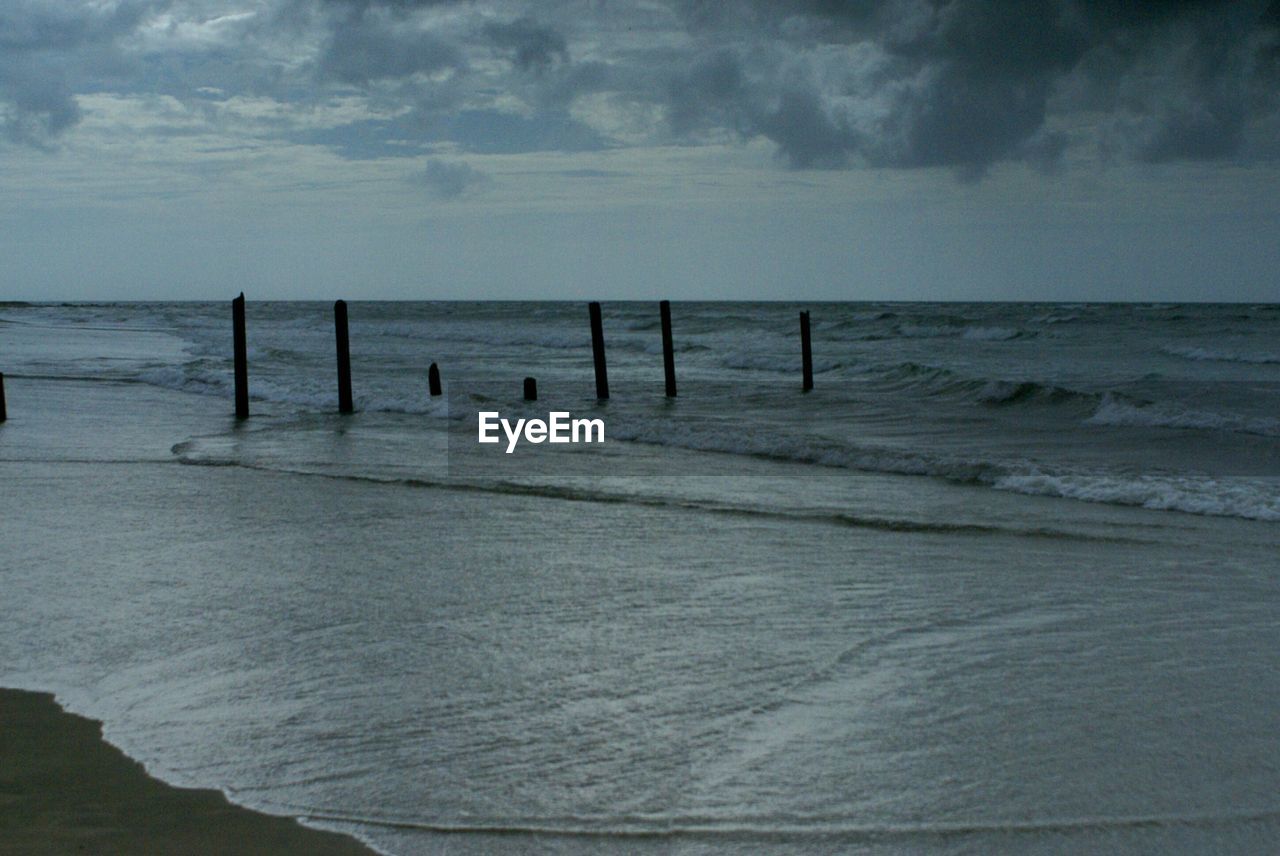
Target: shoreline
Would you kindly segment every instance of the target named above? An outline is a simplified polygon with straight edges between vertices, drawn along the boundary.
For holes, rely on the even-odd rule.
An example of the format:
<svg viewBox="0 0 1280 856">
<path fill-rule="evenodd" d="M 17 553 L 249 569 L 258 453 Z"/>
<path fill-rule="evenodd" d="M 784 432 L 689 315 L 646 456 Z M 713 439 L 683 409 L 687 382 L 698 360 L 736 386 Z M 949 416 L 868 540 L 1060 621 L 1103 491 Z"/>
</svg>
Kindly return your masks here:
<svg viewBox="0 0 1280 856">
<path fill-rule="evenodd" d="M 320 856 L 367 856 L 377 853 L 351 836 L 308 828 L 294 819 L 260 813 L 231 803 L 221 791 L 173 787 L 149 775 L 142 765 L 102 738 L 101 722 L 64 711 L 51 693 L 0 688 L 0 853 L 57 854 L 72 852 L 118 853 L 253 854 L 276 856 L 283 854 L 316 854 Z"/>
</svg>

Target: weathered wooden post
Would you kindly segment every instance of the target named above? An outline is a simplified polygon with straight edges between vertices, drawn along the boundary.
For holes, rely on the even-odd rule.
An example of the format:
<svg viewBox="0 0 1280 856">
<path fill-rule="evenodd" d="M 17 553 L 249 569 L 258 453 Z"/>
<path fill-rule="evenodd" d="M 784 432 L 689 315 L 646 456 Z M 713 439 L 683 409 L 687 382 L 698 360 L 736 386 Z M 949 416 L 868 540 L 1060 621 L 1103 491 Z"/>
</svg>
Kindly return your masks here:
<svg viewBox="0 0 1280 856">
<path fill-rule="evenodd" d="M 440 374 L 437 364 L 433 362 L 430 366 L 428 371 L 429 393 L 431 397 L 439 397 L 442 393 Z"/>
<path fill-rule="evenodd" d="M 525 401 L 537 401 L 537 388 L 536 379 L 532 377 L 525 377 L 523 383 L 523 396 Z"/>
<path fill-rule="evenodd" d="M 598 399 L 604 400 L 609 398 L 601 309 L 599 302 L 591 302 L 589 306 L 596 385 Z"/>
<path fill-rule="evenodd" d="M 676 379 L 674 361 L 674 354 L 670 307 L 670 302 L 663 299 L 660 303 L 660 309 L 665 378 L 665 393 L 667 397 L 672 398 L 677 396 Z"/>
<path fill-rule="evenodd" d="M 249 398 L 247 374 L 247 349 L 245 327 L 245 298 L 242 291 L 239 296 L 232 301 L 233 319 L 233 335 L 235 410 L 237 419 L 245 419 L 249 417 Z"/>
<path fill-rule="evenodd" d="M 339 412 L 345 414 L 354 412 L 352 397 L 351 384 L 347 308 L 344 300 L 337 300 L 334 305 L 334 313 L 336 340 L 338 383 Z"/>
<path fill-rule="evenodd" d="M 0 373 L 0 422 L 6 421 L 7 416 L 4 392 L 3 373 Z"/>
<path fill-rule="evenodd" d="M 800 316 L 802 355 L 803 391 L 809 391 L 813 389 L 813 369 L 811 348 L 810 315 L 808 311 L 801 311 Z"/>
</svg>

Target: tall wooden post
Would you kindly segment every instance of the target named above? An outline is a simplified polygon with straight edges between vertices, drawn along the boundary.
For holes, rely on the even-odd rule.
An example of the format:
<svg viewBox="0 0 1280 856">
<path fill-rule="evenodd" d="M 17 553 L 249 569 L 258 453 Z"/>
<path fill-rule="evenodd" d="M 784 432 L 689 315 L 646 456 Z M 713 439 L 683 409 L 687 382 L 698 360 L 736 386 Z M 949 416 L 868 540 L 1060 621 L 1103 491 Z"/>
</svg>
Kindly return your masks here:
<svg viewBox="0 0 1280 856">
<path fill-rule="evenodd" d="M 433 362 L 430 366 L 428 372 L 429 392 L 432 397 L 439 397 L 442 393 L 440 374 L 437 364 Z"/>
<path fill-rule="evenodd" d="M 347 308 L 344 300 L 337 300 L 334 305 L 334 312 L 337 358 L 339 412 L 346 414 L 354 411 L 352 398 L 350 364 Z"/>
<path fill-rule="evenodd" d="M 811 348 L 810 315 L 808 311 L 801 311 L 800 317 L 803 381 L 803 391 L 809 391 L 813 389 L 813 368 Z"/>
<path fill-rule="evenodd" d="M 7 417 L 6 406 L 4 392 L 3 373 L 0 373 L 0 422 L 6 421 Z"/>
<path fill-rule="evenodd" d="M 670 302 L 663 299 L 660 303 L 660 311 L 662 331 L 662 342 L 664 361 L 665 383 L 665 393 L 667 397 L 672 398 L 677 396 L 673 341 L 670 308 Z"/>
<path fill-rule="evenodd" d="M 523 382 L 523 396 L 525 401 L 537 401 L 537 386 L 536 379 L 532 377 L 526 377 Z"/>
<path fill-rule="evenodd" d="M 592 343 L 596 385 L 598 399 L 603 400 L 608 399 L 609 395 L 601 310 L 599 302 L 590 302 L 589 309 L 592 337 Z"/>
<path fill-rule="evenodd" d="M 234 368 L 235 411 L 237 420 L 249 418 L 249 398 L 247 372 L 247 349 L 245 327 L 245 298 L 242 291 L 239 296 L 232 300 Z"/>
</svg>

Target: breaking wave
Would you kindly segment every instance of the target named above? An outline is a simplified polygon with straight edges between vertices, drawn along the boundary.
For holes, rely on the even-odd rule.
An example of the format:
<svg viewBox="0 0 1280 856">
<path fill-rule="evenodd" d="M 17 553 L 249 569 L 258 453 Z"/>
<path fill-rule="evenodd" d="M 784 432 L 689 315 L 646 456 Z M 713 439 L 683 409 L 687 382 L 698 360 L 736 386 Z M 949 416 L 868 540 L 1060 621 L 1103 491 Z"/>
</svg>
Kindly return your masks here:
<svg viewBox="0 0 1280 856">
<path fill-rule="evenodd" d="M 1226 362 L 1257 365 L 1268 364 L 1280 364 L 1280 353 L 1264 352 L 1257 352 L 1249 353 L 1196 346 L 1169 345 L 1162 348 L 1165 353 L 1194 361 Z"/>
<path fill-rule="evenodd" d="M 1280 419 L 1246 416 L 1191 409 L 1182 409 L 1168 404 L 1136 404 L 1107 395 L 1094 414 L 1085 421 L 1089 424 L 1115 426 L 1130 426 L 1222 431 L 1271 437 L 1280 437 Z"/>
</svg>

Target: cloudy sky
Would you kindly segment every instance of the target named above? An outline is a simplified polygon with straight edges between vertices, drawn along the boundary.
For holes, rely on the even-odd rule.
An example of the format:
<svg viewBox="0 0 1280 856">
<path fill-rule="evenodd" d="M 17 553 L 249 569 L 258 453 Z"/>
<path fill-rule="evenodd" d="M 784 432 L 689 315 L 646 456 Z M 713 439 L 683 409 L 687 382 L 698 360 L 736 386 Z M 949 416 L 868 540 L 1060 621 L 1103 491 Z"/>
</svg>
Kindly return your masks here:
<svg viewBox="0 0 1280 856">
<path fill-rule="evenodd" d="M 243 289 L 253 298 L 352 298 L 1205 299 L 1280 300 L 1280 3 L 1108 0 L 649 0 L 645 2 L 468 0 L 0 0 L 0 299 L 226 298 Z"/>
</svg>

